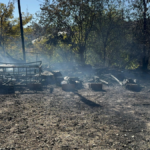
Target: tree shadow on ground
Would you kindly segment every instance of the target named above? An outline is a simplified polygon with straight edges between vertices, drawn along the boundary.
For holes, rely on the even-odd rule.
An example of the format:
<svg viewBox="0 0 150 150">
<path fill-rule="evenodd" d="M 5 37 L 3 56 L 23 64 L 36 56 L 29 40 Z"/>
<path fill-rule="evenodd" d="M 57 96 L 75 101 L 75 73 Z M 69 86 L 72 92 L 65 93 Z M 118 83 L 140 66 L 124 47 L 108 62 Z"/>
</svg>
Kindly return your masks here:
<svg viewBox="0 0 150 150">
<path fill-rule="evenodd" d="M 81 101 L 85 103 L 85 104 L 90 106 L 91 107 L 102 107 L 102 106 L 98 104 L 87 99 L 80 94 L 78 93 L 74 93 L 79 96 Z"/>
</svg>

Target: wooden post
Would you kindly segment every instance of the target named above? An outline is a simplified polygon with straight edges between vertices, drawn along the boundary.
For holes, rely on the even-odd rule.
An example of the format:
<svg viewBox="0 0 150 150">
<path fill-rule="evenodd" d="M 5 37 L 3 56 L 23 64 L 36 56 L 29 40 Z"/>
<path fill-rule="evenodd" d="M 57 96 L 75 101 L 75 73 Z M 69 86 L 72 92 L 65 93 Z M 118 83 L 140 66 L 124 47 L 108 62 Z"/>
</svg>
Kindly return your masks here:
<svg viewBox="0 0 150 150">
<path fill-rule="evenodd" d="M 25 63 L 26 61 L 25 49 L 24 42 L 24 38 L 23 29 L 22 20 L 21 9 L 20 4 L 20 0 L 18 0 L 18 8 L 19 12 L 20 24 L 21 36 L 22 42 L 23 56 Z"/>
</svg>

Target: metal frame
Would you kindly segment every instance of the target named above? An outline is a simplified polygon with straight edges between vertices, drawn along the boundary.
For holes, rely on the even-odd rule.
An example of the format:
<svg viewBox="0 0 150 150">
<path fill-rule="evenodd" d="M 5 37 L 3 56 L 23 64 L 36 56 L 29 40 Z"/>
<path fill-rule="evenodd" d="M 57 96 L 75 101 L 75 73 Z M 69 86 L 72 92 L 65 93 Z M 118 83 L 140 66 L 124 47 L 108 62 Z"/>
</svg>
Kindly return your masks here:
<svg viewBox="0 0 150 150">
<path fill-rule="evenodd" d="M 1 85 L 9 85 L 11 82 L 11 86 L 13 84 L 15 86 L 27 86 L 29 84 L 35 83 L 39 83 L 41 78 L 40 79 L 41 73 L 42 61 L 36 61 L 38 62 L 22 63 L 6 63 L 0 62 L 0 75 Z M 14 79 L 14 84 L 13 82 Z"/>
</svg>

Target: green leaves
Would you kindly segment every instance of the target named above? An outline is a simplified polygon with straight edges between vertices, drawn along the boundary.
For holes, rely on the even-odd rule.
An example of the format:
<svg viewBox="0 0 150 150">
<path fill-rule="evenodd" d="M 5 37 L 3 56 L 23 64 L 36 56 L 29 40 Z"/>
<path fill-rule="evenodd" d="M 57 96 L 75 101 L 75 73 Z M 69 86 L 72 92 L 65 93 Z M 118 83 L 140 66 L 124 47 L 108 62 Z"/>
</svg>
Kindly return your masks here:
<svg viewBox="0 0 150 150">
<path fill-rule="evenodd" d="M 14 18 L 13 14 L 15 7 L 14 8 L 14 3 L 10 2 L 6 5 L 2 3 L 0 3 L 0 51 L 4 53 L 5 53 L 6 49 L 9 53 L 10 51 L 12 55 L 15 54 L 15 57 L 20 57 L 20 55 L 19 51 L 21 51 L 21 47 L 20 32 L 20 25 L 19 18 Z M 22 13 L 23 26 L 24 25 L 25 25 L 31 21 L 33 16 L 28 13 L 26 14 Z M 25 28 L 24 31 L 25 35 L 25 39 L 26 41 L 28 40 L 28 36 L 32 31 L 32 29 L 30 28 Z M 17 54 L 16 52 L 17 50 Z"/>
<path fill-rule="evenodd" d="M 149 57 L 149 26 L 148 11 L 147 6 L 144 12 L 147 13 L 146 18 L 147 22 L 147 26 L 146 33 L 147 37 L 145 39 L 145 32 L 143 29 L 143 15 L 142 11 L 144 7 L 142 5 L 144 0 L 140 0 L 139 3 L 134 4 L 130 2 L 129 6 L 122 1 L 113 0 L 115 1 L 105 0 L 56 0 L 52 1 L 48 0 L 45 0 L 44 4 L 41 8 L 41 12 L 38 17 L 39 21 L 38 23 L 39 29 L 39 34 L 43 35 L 47 37 L 45 43 L 48 50 L 46 51 L 53 51 L 53 55 L 59 51 L 59 54 L 57 54 L 57 58 L 63 56 L 63 51 L 68 58 L 69 57 L 66 52 L 75 54 L 76 59 L 80 55 L 80 61 L 88 63 L 101 63 L 109 65 L 117 65 L 120 67 L 136 67 L 137 63 L 141 56 L 143 51 L 142 45 L 146 45 L 147 49 L 146 51 Z M 58 36 L 58 32 L 63 32 L 64 31 L 68 33 L 59 35 Z M 44 44 L 40 43 L 41 45 L 44 46 Z"/>
</svg>

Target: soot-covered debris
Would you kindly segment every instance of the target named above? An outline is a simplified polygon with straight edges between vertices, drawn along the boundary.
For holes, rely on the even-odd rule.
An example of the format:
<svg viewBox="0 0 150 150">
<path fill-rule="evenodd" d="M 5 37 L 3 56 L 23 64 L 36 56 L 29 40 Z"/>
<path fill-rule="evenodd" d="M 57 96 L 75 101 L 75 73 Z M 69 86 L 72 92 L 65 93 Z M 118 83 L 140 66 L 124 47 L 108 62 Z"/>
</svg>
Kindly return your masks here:
<svg viewBox="0 0 150 150">
<path fill-rule="evenodd" d="M 80 79 L 75 81 L 83 81 L 83 87 L 74 91 L 63 91 L 61 87 L 54 84 L 49 84 L 45 90 L 36 92 L 27 90 L 25 90 L 22 95 L 18 90 L 15 94 L 1 94 L 0 99 L 0 149 L 28 149 L 32 150 L 39 149 L 59 149 L 57 150 L 68 149 L 84 149 L 86 150 L 91 149 L 96 150 L 111 149 L 136 149 L 134 150 L 142 149 L 147 150 L 150 146 L 150 101 L 149 103 L 150 95 L 150 78 L 146 75 L 142 75 L 143 77 L 136 78 L 144 88 L 142 88 L 140 92 L 136 92 L 128 90 L 118 84 L 111 76 L 114 71 L 109 69 L 102 72 L 98 75 L 99 81 L 102 80 L 109 84 L 103 84 L 103 90 L 100 91 L 96 91 L 89 89 L 89 84 L 88 80 L 96 78 L 92 74 L 88 74 L 88 71 L 81 72 L 81 76 L 75 76 L 74 71 L 70 76 L 62 74 L 62 76 L 58 76 L 55 78 L 61 78 L 63 82 L 65 75 L 69 78 L 77 77 Z M 135 75 L 131 74 L 132 76 L 126 73 L 125 75 L 126 79 L 135 79 Z M 93 83 L 98 83 L 95 79 Z"/>
</svg>

